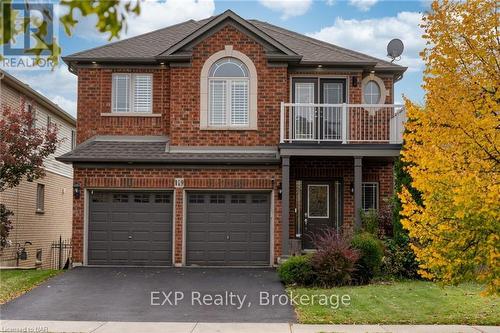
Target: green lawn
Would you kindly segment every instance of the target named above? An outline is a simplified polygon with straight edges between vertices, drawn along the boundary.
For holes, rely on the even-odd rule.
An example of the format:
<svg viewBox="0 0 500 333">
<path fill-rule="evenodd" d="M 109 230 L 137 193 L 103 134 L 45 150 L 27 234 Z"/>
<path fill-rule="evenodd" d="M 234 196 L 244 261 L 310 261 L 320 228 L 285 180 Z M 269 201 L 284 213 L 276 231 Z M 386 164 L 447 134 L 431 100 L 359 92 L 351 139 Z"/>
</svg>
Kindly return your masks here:
<svg viewBox="0 0 500 333">
<path fill-rule="evenodd" d="M 306 305 L 294 304 L 300 322 L 311 324 L 343 323 L 370 324 L 380 323 L 391 324 L 467 324 L 500 325 L 500 297 L 484 297 L 480 295 L 481 287 L 476 284 L 465 284 L 455 287 L 441 287 L 435 283 L 423 281 L 404 281 L 402 282 L 378 283 L 365 286 L 343 287 L 331 289 L 307 288 L 287 288 L 294 295 L 327 295 L 350 296 L 350 304 L 333 309 L 331 304 L 335 305 L 335 298 L 327 305 L 319 305 L 317 300 L 314 305 Z"/>
<path fill-rule="evenodd" d="M 54 270 L 0 270 L 0 305 L 30 290 L 47 279 L 60 273 L 62 271 Z"/>
</svg>

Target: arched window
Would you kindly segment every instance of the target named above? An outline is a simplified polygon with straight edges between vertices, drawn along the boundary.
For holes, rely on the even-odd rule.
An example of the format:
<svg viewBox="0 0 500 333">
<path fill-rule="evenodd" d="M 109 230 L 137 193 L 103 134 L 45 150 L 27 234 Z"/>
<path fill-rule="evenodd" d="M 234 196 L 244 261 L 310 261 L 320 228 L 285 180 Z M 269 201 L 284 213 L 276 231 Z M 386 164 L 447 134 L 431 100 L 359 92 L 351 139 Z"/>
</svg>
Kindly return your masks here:
<svg viewBox="0 0 500 333">
<path fill-rule="evenodd" d="M 211 66 L 209 73 L 209 126 L 248 126 L 249 122 L 249 76 L 247 66 L 237 59 L 229 57 L 219 60 Z"/>
<path fill-rule="evenodd" d="M 200 78 L 200 128 L 208 130 L 257 130 L 257 74 L 255 66 L 249 57 L 242 53 L 233 49 L 231 45 L 227 45 L 224 50 L 212 54 L 205 62 L 202 68 Z"/>
</svg>

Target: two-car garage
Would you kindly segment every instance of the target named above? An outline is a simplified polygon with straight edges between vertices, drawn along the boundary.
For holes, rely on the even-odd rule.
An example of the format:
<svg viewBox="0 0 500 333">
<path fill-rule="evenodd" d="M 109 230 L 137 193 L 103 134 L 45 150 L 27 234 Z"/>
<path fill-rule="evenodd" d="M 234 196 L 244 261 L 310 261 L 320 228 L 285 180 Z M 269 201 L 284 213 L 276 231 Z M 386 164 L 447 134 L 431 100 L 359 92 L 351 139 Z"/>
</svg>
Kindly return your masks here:
<svg viewBox="0 0 500 333">
<path fill-rule="evenodd" d="M 185 195 L 184 232 L 180 237 L 185 244 L 185 264 L 193 266 L 266 266 L 270 265 L 271 215 L 271 201 L 269 193 L 248 191 L 187 191 Z M 95 191 L 89 191 L 87 246 L 87 265 L 152 266 L 172 266 L 174 201 L 173 192 L 141 191 Z"/>
</svg>

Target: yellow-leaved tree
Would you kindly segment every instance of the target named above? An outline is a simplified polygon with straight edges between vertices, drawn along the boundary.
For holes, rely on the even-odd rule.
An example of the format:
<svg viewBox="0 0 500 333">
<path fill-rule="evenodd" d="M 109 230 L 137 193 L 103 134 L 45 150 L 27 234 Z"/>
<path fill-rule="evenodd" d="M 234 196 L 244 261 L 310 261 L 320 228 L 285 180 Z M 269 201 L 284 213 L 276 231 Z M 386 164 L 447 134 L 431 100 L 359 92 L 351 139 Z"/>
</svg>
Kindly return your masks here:
<svg viewBox="0 0 500 333">
<path fill-rule="evenodd" d="M 420 106 L 406 100 L 409 120 L 405 137 L 404 161 L 408 163 L 407 170 L 413 179 L 412 186 L 422 194 L 422 206 L 415 202 L 409 192 L 404 190 L 400 195 L 403 205 L 403 225 L 413 240 L 412 247 L 420 264 L 420 274 L 424 277 L 454 284 L 471 280 L 485 284 L 487 293 L 498 293 L 500 288 L 500 86 L 500 18 L 497 0 L 445 1 L 433 1 L 430 13 L 424 15 L 423 28 L 427 46 L 421 54 L 426 64 L 423 87 L 426 93 L 424 105 Z"/>
</svg>

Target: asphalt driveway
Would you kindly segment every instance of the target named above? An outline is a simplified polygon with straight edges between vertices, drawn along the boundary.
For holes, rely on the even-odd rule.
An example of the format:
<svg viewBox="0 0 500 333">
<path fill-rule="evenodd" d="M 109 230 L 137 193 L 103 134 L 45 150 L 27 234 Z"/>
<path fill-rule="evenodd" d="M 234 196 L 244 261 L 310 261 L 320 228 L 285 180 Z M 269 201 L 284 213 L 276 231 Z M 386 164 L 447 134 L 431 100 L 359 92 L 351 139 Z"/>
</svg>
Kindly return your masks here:
<svg viewBox="0 0 500 333">
<path fill-rule="evenodd" d="M 50 320 L 83 321 L 192 322 L 296 322 L 292 306 L 286 302 L 284 289 L 274 269 L 206 268 L 99 268 L 83 267 L 71 270 L 51 279 L 24 295 L 0 307 L 2 320 Z"/>
</svg>

